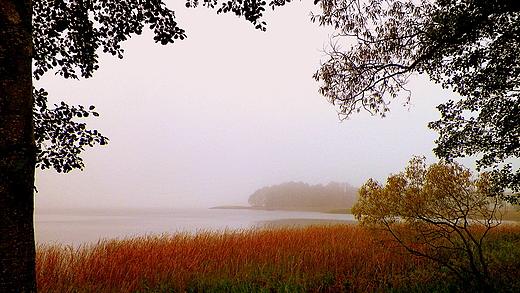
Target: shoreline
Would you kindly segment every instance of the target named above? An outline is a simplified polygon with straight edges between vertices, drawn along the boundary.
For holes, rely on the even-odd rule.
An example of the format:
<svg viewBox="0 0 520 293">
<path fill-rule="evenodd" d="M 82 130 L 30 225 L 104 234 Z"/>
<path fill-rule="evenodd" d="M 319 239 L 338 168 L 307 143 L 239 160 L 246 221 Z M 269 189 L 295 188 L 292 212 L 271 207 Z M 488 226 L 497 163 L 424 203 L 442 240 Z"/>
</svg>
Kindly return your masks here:
<svg viewBox="0 0 520 293">
<path fill-rule="evenodd" d="M 322 219 L 310 219 L 292 218 L 290 219 L 281 219 L 273 220 L 261 221 L 257 223 L 259 227 L 266 228 L 282 228 L 286 227 L 288 228 L 297 227 L 318 226 L 341 225 L 358 225 L 358 221 L 352 220 L 344 220 Z"/>
<path fill-rule="evenodd" d="M 249 206 L 227 205 L 222 206 L 216 206 L 208 208 L 210 209 L 242 209 L 253 210 L 276 211 L 293 211 L 312 212 L 316 212 L 334 214 L 350 214 L 350 208 L 343 208 L 337 209 L 339 208 L 325 207 L 259 207 Z"/>
</svg>

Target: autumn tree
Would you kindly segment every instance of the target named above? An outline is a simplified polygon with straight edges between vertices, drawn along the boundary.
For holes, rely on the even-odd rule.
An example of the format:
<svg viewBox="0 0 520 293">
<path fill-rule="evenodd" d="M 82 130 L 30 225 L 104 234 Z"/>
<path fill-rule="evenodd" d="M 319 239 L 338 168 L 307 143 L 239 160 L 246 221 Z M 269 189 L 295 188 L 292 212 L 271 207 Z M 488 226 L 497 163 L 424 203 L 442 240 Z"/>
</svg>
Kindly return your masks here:
<svg viewBox="0 0 520 293">
<path fill-rule="evenodd" d="M 384 186 L 371 178 L 359 190 L 359 199 L 352 209 L 354 216 L 365 226 L 382 229 L 391 234 L 398 244 L 413 254 L 430 259 L 449 270 L 455 276 L 472 288 L 471 292 L 490 292 L 492 288 L 489 279 L 488 256 L 484 248 L 488 232 L 501 223 L 503 205 L 498 195 L 501 191 L 494 183 L 489 173 L 483 173 L 475 177 L 470 170 L 459 164 L 443 161 L 427 166 L 424 157 L 413 157 L 405 171 L 389 176 Z"/>
<path fill-rule="evenodd" d="M 77 155 L 88 145 L 106 143 L 106 138 L 96 132 L 89 132 L 82 123 L 71 122 L 71 116 L 80 117 L 94 113 L 91 108 L 72 107 L 64 103 L 51 110 L 45 104 L 45 90 L 33 89 L 32 80 L 50 71 L 66 78 L 90 78 L 98 68 L 98 59 L 100 51 L 122 58 L 124 53 L 121 43 L 133 35 L 141 33 L 146 26 L 154 32 L 154 41 L 164 45 L 186 38 L 186 32 L 175 22 L 175 14 L 160 0 L 2 0 L 0 4 L 0 206 L 2 210 L 0 221 L 0 292 L 36 292 L 35 267 L 35 250 L 33 220 L 34 201 L 33 197 L 35 166 L 66 172 L 72 168 L 82 168 L 82 161 Z M 217 1 L 204 1 L 202 5 L 218 9 L 219 13 L 233 13 L 253 23 L 257 29 L 265 30 L 265 24 L 261 18 L 267 2 L 252 0 L 227 2 L 217 5 Z M 186 7 L 198 6 L 198 1 L 187 0 Z"/>
<path fill-rule="evenodd" d="M 334 0 L 317 0 L 323 12 L 311 18 L 321 25 L 333 26 L 336 30 L 332 38 L 328 56 L 314 76 L 321 84 L 319 91 L 333 104 L 339 106 L 339 112 L 343 119 L 360 110 L 366 110 L 375 115 L 386 116 L 391 100 L 402 94 L 409 103 L 412 93 L 406 86 L 412 74 L 426 74 L 432 81 L 452 90 L 462 97 L 456 101 L 449 101 L 438 106 L 441 116 L 440 120 L 430 123 L 429 127 L 440 134 L 435 150 L 437 156 L 448 160 L 474 155 L 477 159 L 477 168 L 491 168 L 501 187 L 520 192 L 520 172 L 509 161 L 520 156 L 520 78 L 520 2 L 505 0 Z M 346 37 L 354 40 L 354 44 L 343 49 L 341 45 Z"/>
</svg>

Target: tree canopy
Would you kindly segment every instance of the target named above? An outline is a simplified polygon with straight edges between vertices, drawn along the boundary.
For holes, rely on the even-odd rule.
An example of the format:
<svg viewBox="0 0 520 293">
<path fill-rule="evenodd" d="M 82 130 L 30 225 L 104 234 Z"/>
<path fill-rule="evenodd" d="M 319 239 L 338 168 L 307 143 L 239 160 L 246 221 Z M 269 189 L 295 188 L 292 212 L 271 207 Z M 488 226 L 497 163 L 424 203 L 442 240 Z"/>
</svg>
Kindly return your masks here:
<svg viewBox="0 0 520 293">
<path fill-rule="evenodd" d="M 328 57 L 313 77 L 322 83 L 319 91 L 333 104 L 338 105 L 340 114 L 343 119 L 354 113 L 364 109 L 375 115 L 386 116 L 391 100 L 403 93 L 409 102 L 412 93 L 405 87 L 413 74 L 426 74 L 434 82 L 459 94 L 461 98 L 455 102 L 451 100 L 438 106 L 441 116 L 440 120 L 431 122 L 429 126 L 440 134 L 435 150 L 437 156 L 448 160 L 468 156 L 477 156 L 477 168 L 493 168 L 503 187 L 520 193 L 520 172 L 506 160 L 520 157 L 520 102 L 519 98 L 520 82 L 520 5 L 517 1 L 497 0 L 425 0 L 419 1 L 379 0 L 323 0 L 319 2 L 323 13 L 312 17 L 319 24 L 333 26 L 336 30 Z M 353 37 L 357 41 L 348 50 L 342 50 L 340 44 L 342 37 Z"/>
</svg>

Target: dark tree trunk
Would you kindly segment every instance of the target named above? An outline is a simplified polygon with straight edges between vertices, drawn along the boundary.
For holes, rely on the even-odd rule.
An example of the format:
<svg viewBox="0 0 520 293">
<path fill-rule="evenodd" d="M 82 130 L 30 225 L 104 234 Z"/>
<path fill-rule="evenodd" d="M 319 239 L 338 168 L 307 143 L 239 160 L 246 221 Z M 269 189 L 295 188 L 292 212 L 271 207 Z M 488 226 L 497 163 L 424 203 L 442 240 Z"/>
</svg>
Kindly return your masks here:
<svg viewBox="0 0 520 293">
<path fill-rule="evenodd" d="M 36 292 L 35 255 L 35 247 L 33 221 L 34 200 L 33 196 L 35 163 L 35 149 L 32 112 L 33 107 L 32 88 L 32 28 L 31 19 L 32 9 L 30 0 L 0 0 L 0 292 Z"/>
</svg>

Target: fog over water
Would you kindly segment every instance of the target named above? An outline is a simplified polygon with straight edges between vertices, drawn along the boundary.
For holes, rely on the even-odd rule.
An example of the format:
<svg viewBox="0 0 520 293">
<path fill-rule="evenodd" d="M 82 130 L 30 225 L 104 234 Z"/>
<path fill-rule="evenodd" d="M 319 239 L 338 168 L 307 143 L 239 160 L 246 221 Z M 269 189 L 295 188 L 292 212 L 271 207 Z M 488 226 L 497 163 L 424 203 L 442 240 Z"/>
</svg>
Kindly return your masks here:
<svg viewBox="0 0 520 293">
<path fill-rule="evenodd" d="M 36 226 L 36 241 L 41 244 L 48 244 L 57 243 L 76 246 L 88 242 L 95 243 L 100 239 L 108 239 L 182 232 L 196 233 L 200 231 L 234 229 L 246 229 L 254 227 L 270 227 L 274 225 L 297 225 L 351 223 L 354 219 L 352 215 L 342 214 L 332 214 L 313 212 L 252 210 L 240 209 L 236 210 L 222 209 L 178 208 L 148 209 L 86 209 L 74 208 L 72 209 L 40 209 L 35 218 Z"/>
<path fill-rule="evenodd" d="M 42 210 L 55 208 L 95 208 L 101 210 L 120 208 L 180 208 L 193 207 L 208 208 L 215 205 L 246 204 L 248 196 L 261 187 L 289 181 L 301 181 L 312 184 L 334 181 L 360 186 L 370 177 L 383 181 L 389 173 L 401 171 L 412 155 L 426 155 L 431 161 L 436 133 L 427 129 L 427 123 L 440 117 L 434 106 L 454 95 L 420 76 L 411 79 L 412 107 L 403 107 L 404 98 L 393 100 L 388 118 L 371 117 L 367 112 L 353 115 L 350 120 L 339 122 L 336 109 L 317 93 L 319 85 L 311 78 L 324 56 L 322 50 L 327 44 L 330 31 L 310 22 L 309 11 L 316 10 L 310 1 L 292 3 L 267 15 L 268 31 L 264 33 L 256 30 L 249 23 L 232 15 L 215 15 L 215 11 L 202 8 L 189 10 L 182 7 L 184 3 L 174 3 L 178 24 L 187 30 L 188 39 L 166 46 L 154 44 L 150 32 L 123 43 L 126 57 L 122 60 L 100 53 L 100 70 L 89 80 L 65 80 L 50 73 L 34 85 L 48 89 L 51 103 L 58 103 L 63 100 L 72 105 L 94 105 L 102 117 L 83 119 L 87 124 L 110 138 L 109 145 L 86 150 L 83 156 L 87 169 L 60 175 L 51 170 L 38 171 L 36 184 L 39 191 L 36 195 L 37 229 L 49 229 L 52 217 Z M 103 218 L 109 227 L 120 218 Z M 129 221 L 145 230 L 146 224 Z M 192 219 L 180 225 L 191 225 L 196 221 Z M 229 216 L 244 211 L 230 211 Z M 164 226 L 168 230 L 174 226 Z"/>
</svg>

